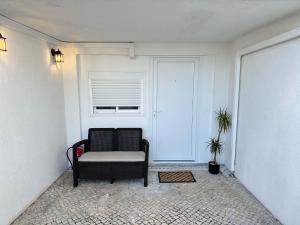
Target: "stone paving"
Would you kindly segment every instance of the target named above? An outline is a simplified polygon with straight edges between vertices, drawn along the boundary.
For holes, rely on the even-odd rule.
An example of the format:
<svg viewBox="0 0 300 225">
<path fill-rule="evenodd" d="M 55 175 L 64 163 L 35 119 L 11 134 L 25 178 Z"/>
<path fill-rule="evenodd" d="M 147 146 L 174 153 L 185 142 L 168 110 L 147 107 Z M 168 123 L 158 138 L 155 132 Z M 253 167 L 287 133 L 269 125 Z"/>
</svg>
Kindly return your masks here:
<svg viewBox="0 0 300 225">
<path fill-rule="evenodd" d="M 117 180 L 114 184 L 110 184 L 109 181 L 80 181 L 78 188 L 73 188 L 72 183 L 72 171 L 67 171 L 32 205 L 18 218 L 14 221 L 13 225 L 43 225 L 47 224 L 72 225 L 78 224 L 83 225 L 104 225 L 108 224 L 119 225 L 154 225 L 158 224 L 163 225 L 192 225 L 196 224 L 207 225 L 278 225 L 282 224 L 275 219 L 269 211 L 250 193 L 239 183 L 237 179 L 220 175 L 210 175 L 206 170 L 194 168 L 192 171 L 197 182 L 193 183 L 169 184 L 161 184 L 158 182 L 157 171 L 152 169 L 149 173 L 149 186 L 144 189 L 142 179 L 130 180 Z"/>
</svg>

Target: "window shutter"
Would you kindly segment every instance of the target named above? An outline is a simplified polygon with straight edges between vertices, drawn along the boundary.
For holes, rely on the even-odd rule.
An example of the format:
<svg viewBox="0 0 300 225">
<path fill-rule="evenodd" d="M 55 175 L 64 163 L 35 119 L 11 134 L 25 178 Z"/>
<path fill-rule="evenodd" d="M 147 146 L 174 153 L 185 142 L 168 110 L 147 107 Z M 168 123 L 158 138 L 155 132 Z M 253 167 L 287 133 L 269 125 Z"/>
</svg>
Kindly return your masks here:
<svg viewBox="0 0 300 225">
<path fill-rule="evenodd" d="M 142 105 L 143 89 L 143 78 L 135 76 L 131 76 L 128 74 L 121 76 L 101 76 L 101 74 L 96 75 L 90 76 L 90 85 L 91 101 L 93 110 L 98 109 L 108 109 L 108 107 L 115 108 L 117 112 L 117 110 L 128 109 L 126 110 L 135 109 L 140 109 Z"/>
<path fill-rule="evenodd" d="M 141 80 L 121 80 L 109 79 L 111 80 L 105 79 L 95 79 L 91 79 L 92 99 L 93 106 L 141 106 L 141 84 L 142 86 Z"/>
</svg>

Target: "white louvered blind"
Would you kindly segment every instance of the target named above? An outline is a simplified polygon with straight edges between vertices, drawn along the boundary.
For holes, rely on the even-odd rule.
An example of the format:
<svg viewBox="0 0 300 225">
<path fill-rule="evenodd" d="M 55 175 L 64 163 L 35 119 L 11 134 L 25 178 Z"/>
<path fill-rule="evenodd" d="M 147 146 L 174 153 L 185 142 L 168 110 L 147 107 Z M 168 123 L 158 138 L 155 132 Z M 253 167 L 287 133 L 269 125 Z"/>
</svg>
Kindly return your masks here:
<svg viewBox="0 0 300 225">
<path fill-rule="evenodd" d="M 94 113 L 95 111 L 99 112 L 109 109 L 110 111 L 120 112 L 122 109 L 139 111 L 142 105 L 143 89 L 143 79 L 136 76 L 131 76 L 128 74 L 121 76 L 107 76 L 99 74 L 97 75 L 90 76 L 90 86 L 91 100 Z"/>
</svg>

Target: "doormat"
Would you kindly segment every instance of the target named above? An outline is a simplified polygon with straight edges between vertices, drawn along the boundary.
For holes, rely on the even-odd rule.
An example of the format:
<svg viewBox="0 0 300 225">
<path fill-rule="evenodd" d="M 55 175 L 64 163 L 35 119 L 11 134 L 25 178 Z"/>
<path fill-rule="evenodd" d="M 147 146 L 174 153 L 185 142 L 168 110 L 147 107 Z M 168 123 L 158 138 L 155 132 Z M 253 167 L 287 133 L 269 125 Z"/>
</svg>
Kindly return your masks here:
<svg viewBox="0 0 300 225">
<path fill-rule="evenodd" d="M 159 182 L 162 183 L 185 183 L 196 182 L 196 181 L 191 171 L 172 171 L 168 172 L 158 172 Z"/>
</svg>

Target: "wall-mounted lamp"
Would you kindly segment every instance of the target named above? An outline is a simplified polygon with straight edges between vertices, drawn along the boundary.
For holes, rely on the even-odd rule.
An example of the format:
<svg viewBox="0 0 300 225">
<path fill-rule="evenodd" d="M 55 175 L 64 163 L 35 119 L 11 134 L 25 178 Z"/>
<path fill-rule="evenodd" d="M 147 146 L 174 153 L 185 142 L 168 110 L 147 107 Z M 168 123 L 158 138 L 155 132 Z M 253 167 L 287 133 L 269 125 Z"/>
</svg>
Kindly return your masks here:
<svg viewBox="0 0 300 225">
<path fill-rule="evenodd" d="M 0 50 L 3 51 L 7 51 L 6 44 L 6 38 L 2 36 L 1 32 L 0 34 Z"/>
<path fill-rule="evenodd" d="M 64 59 L 63 54 L 58 48 L 57 52 L 56 50 L 52 48 L 51 51 L 51 53 L 54 59 L 54 62 L 61 63 L 59 62 L 64 62 Z"/>
</svg>

